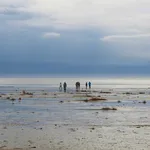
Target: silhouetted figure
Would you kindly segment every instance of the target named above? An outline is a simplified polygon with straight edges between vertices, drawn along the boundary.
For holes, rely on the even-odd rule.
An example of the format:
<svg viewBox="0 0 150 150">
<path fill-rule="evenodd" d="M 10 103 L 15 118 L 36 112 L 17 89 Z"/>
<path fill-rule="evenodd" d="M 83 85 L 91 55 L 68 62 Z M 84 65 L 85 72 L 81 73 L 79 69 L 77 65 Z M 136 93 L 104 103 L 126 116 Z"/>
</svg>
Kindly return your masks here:
<svg viewBox="0 0 150 150">
<path fill-rule="evenodd" d="M 60 82 L 59 91 L 62 91 L 62 83 L 61 84 Z"/>
<path fill-rule="evenodd" d="M 65 92 L 66 92 L 67 84 L 65 81 L 63 85 L 64 91 Z"/>
<path fill-rule="evenodd" d="M 86 89 L 87 89 L 88 83 L 86 81 L 85 87 L 86 85 Z"/>
<path fill-rule="evenodd" d="M 89 82 L 89 89 L 91 89 L 91 82 Z"/>
<path fill-rule="evenodd" d="M 76 82 L 76 90 L 77 92 L 80 91 L 80 82 Z"/>
</svg>

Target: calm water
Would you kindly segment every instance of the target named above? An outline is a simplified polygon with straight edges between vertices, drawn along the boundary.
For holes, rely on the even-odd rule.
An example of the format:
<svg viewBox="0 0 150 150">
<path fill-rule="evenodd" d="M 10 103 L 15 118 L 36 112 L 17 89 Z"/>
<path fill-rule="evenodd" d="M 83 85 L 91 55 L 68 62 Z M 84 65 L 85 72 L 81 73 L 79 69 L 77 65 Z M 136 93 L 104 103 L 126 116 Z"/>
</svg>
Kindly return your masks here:
<svg viewBox="0 0 150 150">
<path fill-rule="evenodd" d="M 59 87 L 59 83 L 62 82 L 67 82 L 68 88 L 71 88 L 75 86 L 75 82 L 78 81 L 81 83 L 81 88 L 85 88 L 85 82 L 87 82 L 91 81 L 92 83 L 92 87 L 95 88 L 149 88 L 150 86 L 150 78 L 146 78 L 142 77 L 138 78 L 128 77 L 122 77 L 106 78 L 102 77 L 98 78 L 94 77 L 78 77 L 74 78 L 72 77 L 54 78 L 56 77 L 50 78 L 35 78 L 31 77 L 33 78 L 0 78 L 0 85 L 2 86 L 6 86 L 25 87 L 30 87 L 30 88 L 34 87 L 38 88 L 37 87 L 41 88 L 42 87 Z"/>
</svg>

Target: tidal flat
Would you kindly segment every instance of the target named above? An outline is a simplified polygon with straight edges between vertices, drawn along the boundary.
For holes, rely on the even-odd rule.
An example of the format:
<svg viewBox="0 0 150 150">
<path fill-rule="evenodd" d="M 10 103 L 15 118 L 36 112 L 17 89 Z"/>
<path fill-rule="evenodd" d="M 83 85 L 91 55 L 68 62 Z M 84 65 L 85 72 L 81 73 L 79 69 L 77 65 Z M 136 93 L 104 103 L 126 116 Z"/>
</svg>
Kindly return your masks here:
<svg viewBox="0 0 150 150">
<path fill-rule="evenodd" d="M 38 88 L 7 86 L 9 87 L 1 87 L 0 96 L 0 150 L 30 150 L 34 149 L 43 150 L 116 150 L 150 150 L 150 88 L 105 88 L 86 90 L 81 88 L 80 92 L 76 92 L 74 88 L 68 89 L 66 93 L 58 91 L 58 88 L 54 87 L 43 86 Z M 89 100 L 93 98 L 98 100 Z M 25 93 L 22 93 L 24 89 Z"/>
</svg>

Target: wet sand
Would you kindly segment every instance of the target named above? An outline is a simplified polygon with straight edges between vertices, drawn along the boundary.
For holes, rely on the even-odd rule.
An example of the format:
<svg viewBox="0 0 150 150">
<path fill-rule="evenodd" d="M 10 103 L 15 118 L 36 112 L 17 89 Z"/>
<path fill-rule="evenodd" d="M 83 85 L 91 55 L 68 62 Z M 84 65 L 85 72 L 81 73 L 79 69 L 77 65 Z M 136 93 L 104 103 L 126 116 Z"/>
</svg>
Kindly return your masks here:
<svg viewBox="0 0 150 150">
<path fill-rule="evenodd" d="M 1 90 L 0 105 L 0 150 L 30 150 L 34 149 L 43 150 L 86 150 L 129 150 L 127 149 L 136 150 L 150 150 L 150 89 L 146 88 L 138 88 L 106 89 L 93 89 L 90 91 L 75 92 L 72 88 L 66 93 L 60 92 L 53 88 L 34 88 L 32 89 L 10 87 Z M 103 98 L 107 100 L 86 101 L 92 98 Z M 115 108 L 115 110 L 109 110 L 103 108 Z M 23 89 L 28 93 L 25 94 L 21 93 Z M 21 97 L 21 101 L 17 100 Z"/>
</svg>

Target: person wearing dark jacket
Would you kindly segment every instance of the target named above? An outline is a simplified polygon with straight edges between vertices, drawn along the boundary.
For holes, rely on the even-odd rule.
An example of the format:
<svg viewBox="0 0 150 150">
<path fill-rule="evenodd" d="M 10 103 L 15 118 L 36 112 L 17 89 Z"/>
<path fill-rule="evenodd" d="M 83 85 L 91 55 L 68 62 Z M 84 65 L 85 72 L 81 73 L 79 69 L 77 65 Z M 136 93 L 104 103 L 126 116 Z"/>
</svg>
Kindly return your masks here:
<svg viewBox="0 0 150 150">
<path fill-rule="evenodd" d="M 63 85 L 64 91 L 65 93 L 67 88 L 67 83 L 65 81 Z"/>
<path fill-rule="evenodd" d="M 76 90 L 77 92 L 80 91 L 80 82 L 76 82 Z"/>
<path fill-rule="evenodd" d="M 91 82 L 89 82 L 89 89 L 91 89 Z"/>
<path fill-rule="evenodd" d="M 87 89 L 88 83 L 86 81 L 85 87 L 86 85 L 86 89 Z"/>
</svg>

